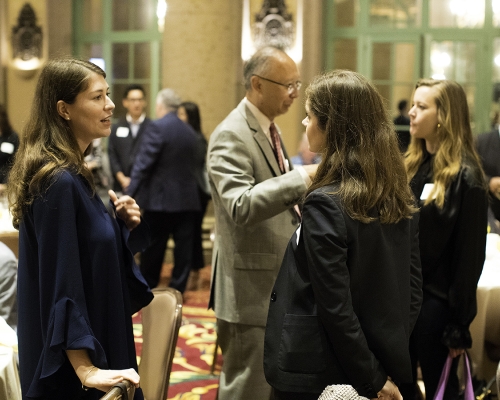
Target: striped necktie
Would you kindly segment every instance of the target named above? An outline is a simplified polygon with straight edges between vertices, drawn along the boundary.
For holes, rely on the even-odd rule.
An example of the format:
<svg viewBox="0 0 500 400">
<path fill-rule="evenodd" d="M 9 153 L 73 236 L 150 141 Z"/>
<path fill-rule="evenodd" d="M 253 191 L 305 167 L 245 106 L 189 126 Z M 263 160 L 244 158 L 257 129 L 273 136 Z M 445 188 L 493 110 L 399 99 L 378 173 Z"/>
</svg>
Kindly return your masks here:
<svg viewBox="0 0 500 400">
<path fill-rule="evenodd" d="M 285 169 L 284 162 L 282 154 L 281 142 L 280 141 L 279 135 L 274 123 L 271 123 L 270 128 L 270 134 L 273 145 L 273 151 L 279 166 L 281 173 L 285 173 Z"/>
</svg>

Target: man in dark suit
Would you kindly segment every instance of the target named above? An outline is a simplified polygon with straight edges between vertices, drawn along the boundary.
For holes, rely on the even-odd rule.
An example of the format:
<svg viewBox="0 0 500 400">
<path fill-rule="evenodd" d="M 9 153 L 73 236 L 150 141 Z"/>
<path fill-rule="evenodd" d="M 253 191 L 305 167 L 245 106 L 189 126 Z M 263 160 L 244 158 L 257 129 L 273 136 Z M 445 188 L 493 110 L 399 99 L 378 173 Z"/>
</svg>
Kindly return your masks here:
<svg viewBox="0 0 500 400">
<path fill-rule="evenodd" d="M 407 149 L 410 142 L 410 132 L 409 134 L 410 119 L 408 115 L 408 101 L 403 99 L 398 102 L 398 108 L 399 114 L 393 121 L 395 126 L 400 128 L 396 130 L 398 136 L 399 146 L 402 153 L 405 153 Z"/>
<path fill-rule="evenodd" d="M 479 154 L 489 187 L 490 201 L 490 208 L 488 212 L 488 220 L 492 233 L 500 233 L 500 147 L 500 129 L 496 128 L 490 132 L 481 134 L 477 138 L 476 147 Z"/>
<path fill-rule="evenodd" d="M 118 192 L 125 191 L 130 182 L 130 175 L 140 142 L 142 135 L 150 121 L 150 119 L 146 117 L 145 110 L 146 105 L 144 88 L 139 85 L 129 85 L 124 92 L 122 103 L 127 111 L 126 116 L 113 125 L 109 139 L 108 146 L 108 153 L 111 171 L 114 179 L 114 190 Z"/>
<path fill-rule="evenodd" d="M 275 48 L 268 47 L 258 50 L 246 64 L 244 70 L 246 96 L 215 130 L 210 139 L 207 163 L 216 223 L 211 290 L 212 305 L 216 313 L 218 339 L 224 359 L 219 388 L 219 400 L 270 400 L 272 387 L 265 380 L 263 368 L 263 351 L 265 326 L 271 293 L 288 241 L 300 222 L 300 217 L 295 206 L 305 192 L 318 165 L 309 165 L 293 168 L 280 138 L 279 129 L 273 122 L 276 117 L 286 113 L 299 94 L 300 77 L 296 64 L 287 54 Z"/>
<path fill-rule="evenodd" d="M 168 239 L 172 234 L 175 243 L 174 254 L 174 266 L 169 286 L 184 292 L 192 263 L 193 246 L 196 229 L 196 217 L 201 208 L 197 182 L 194 173 L 194 166 L 198 164 L 197 155 L 197 134 L 190 126 L 179 119 L 176 112 L 181 100 L 172 89 L 164 89 L 159 92 L 156 102 L 156 115 L 159 119 L 149 124 L 142 138 L 141 145 L 132 170 L 130 183 L 126 193 L 134 197 L 143 211 L 143 217 L 150 227 L 152 241 L 150 247 L 141 254 L 141 271 L 151 288 L 157 287 Z"/>
</svg>

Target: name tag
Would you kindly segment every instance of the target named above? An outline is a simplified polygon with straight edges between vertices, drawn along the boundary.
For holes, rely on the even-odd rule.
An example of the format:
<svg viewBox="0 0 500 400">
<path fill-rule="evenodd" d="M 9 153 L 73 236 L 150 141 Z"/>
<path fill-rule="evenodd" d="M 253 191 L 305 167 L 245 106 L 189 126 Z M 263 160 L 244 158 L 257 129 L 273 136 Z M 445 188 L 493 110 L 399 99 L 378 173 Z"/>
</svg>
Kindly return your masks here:
<svg viewBox="0 0 500 400">
<path fill-rule="evenodd" d="M 116 136 L 119 137 L 123 138 L 128 137 L 130 131 L 128 127 L 118 127 L 116 132 Z"/>
<path fill-rule="evenodd" d="M 13 154 L 15 148 L 13 144 L 8 142 L 3 142 L 0 147 L 0 151 L 7 154 Z"/>
<path fill-rule="evenodd" d="M 434 187 L 434 184 L 432 183 L 428 183 L 426 184 L 425 184 L 422 192 L 420 198 L 420 200 L 427 200 L 427 199 L 429 196 Z M 434 196 L 435 198 L 435 195 Z"/>
<path fill-rule="evenodd" d="M 296 237 L 297 246 L 299 243 L 300 236 L 301 230 L 301 224 L 299 224 L 298 229 L 297 227 L 296 233 L 297 239 Z"/>
</svg>

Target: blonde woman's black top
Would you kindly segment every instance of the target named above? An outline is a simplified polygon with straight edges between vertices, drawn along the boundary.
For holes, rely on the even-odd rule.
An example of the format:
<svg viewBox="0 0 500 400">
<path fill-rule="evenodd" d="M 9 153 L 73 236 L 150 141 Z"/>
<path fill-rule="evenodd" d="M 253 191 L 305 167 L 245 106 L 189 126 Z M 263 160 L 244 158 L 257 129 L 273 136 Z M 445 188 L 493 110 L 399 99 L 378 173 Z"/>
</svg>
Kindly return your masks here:
<svg viewBox="0 0 500 400">
<path fill-rule="evenodd" d="M 450 322 L 443 334 L 443 344 L 453 348 L 471 348 L 469 326 L 477 313 L 476 295 L 477 283 L 481 274 L 485 258 L 485 246 L 486 242 L 488 197 L 481 170 L 471 162 L 463 161 L 460 171 L 446 190 L 444 207 L 440 209 L 433 203 L 424 206 L 424 199 L 434 181 L 433 174 L 433 156 L 427 154 L 411 182 L 411 188 L 421 208 L 419 227 L 419 236 L 424 295 L 432 295 L 448 302 L 450 310 Z"/>
</svg>

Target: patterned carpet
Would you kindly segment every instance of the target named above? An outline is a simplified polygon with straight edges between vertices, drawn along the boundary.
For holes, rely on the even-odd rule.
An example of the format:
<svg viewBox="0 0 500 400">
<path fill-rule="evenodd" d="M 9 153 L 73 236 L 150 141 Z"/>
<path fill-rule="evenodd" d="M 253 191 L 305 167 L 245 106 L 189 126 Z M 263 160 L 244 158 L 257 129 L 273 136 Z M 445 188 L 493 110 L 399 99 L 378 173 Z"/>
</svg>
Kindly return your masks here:
<svg viewBox="0 0 500 400">
<path fill-rule="evenodd" d="M 189 282 L 187 287 L 195 290 L 187 290 L 184 295 L 183 314 L 182 325 L 180 329 L 173 366 L 170 378 L 170 383 L 167 400 L 215 400 L 218 386 L 218 381 L 222 360 L 219 349 L 213 376 L 210 372 L 212 363 L 216 337 L 215 330 L 215 316 L 212 310 L 207 310 L 209 296 L 208 285 L 210 277 L 210 268 L 206 267 L 201 270 L 196 282 Z M 133 318 L 136 347 L 139 363 L 142 344 L 142 328 L 139 311 Z M 162 272 L 162 285 L 168 283 L 169 265 Z"/>
</svg>

